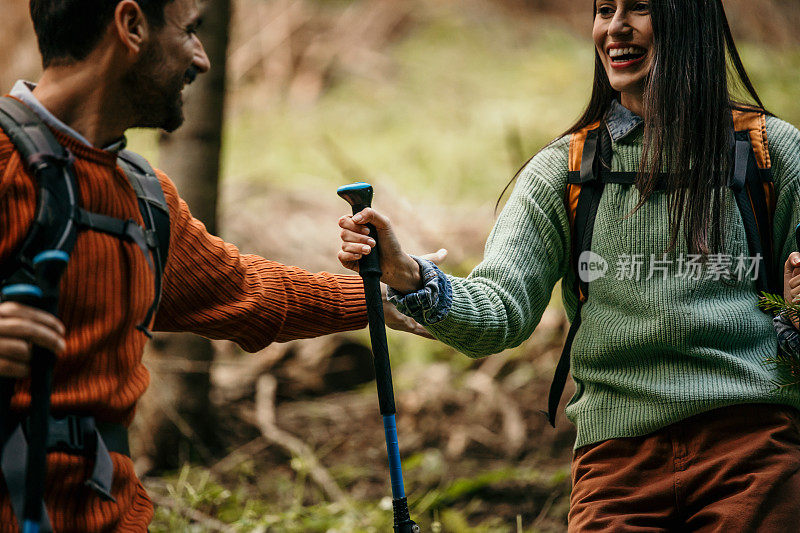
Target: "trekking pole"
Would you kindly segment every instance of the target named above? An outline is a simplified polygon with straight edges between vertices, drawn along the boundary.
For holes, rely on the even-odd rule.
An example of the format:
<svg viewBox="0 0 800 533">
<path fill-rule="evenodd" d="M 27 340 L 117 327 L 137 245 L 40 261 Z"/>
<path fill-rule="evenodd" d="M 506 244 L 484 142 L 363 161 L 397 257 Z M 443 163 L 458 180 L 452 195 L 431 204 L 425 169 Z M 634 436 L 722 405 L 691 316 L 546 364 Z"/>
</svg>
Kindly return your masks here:
<svg viewBox="0 0 800 533">
<path fill-rule="evenodd" d="M 27 438 L 28 446 L 26 465 L 25 494 L 22 533 L 39 533 L 42 518 L 44 489 L 46 469 L 46 448 L 48 436 L 53 369 L 56 357 L 50 350 L 34 345 L 32 350 L 31 365 L 31 383 L 30 387 L 31 401 Z M 16 301 L 56 315 L 58 306 L 58 283 L 69 258 L 68 254 L 59 250 L 47 250 L 37 255 L 33 261 L 34 270 L 36 274 L 36 284 L 16 284 L 5 287 L 2 291 L 3 301 Z M 3 386 L 10 384 L 9 392 L 13 394 L 14 381 L 4 379 Z M 6 403 L 5 412 L 10 412 Z"/>
<path fill-rule="evenodd" d="M 371 253 L 359 259 L 359 273 L 363 280 L 371 344 L 373 352 L 380 412 L 383 417 L 393 499 L 394 533 L 419 533 L 420 527 L 411 520 L 404 488 L 395 417 L 396 413 L 380 286 L 381 271 L 379 261 L 379 245 L 377 232 L 373 225 L 367 224 L 370 234 L 376 244 Z M 354 215 L 372 204 L 373 189 L 371 185 L 362 182 L 340 187 L 336 192 L 351 205 Z"/>
</svg>

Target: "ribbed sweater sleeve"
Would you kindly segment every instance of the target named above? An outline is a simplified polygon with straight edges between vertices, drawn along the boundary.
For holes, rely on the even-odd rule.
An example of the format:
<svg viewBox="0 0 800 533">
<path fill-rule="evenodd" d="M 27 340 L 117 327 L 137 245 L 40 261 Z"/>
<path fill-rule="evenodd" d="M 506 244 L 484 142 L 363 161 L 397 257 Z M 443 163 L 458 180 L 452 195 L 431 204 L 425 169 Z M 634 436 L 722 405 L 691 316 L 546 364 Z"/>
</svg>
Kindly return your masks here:
<svg viewBox="0 0 800 533">
<path fill-rule="evenodd" d="M 243 254 L 234 246 L 207 232 L 205 226 L 192 216 L 186 203 L 180 199 L 174 185 L 163 173 L 159 175 L 170 210 L 171 226 L 170 252 L 165 271 L 162 298 L 153 329 L 164 331 L 188 331 L 214 339 L 228 339 L 236 342 L 246 351 L 256 351 L 275 341 L 279 342 L 362 328 L 367 324 L 362 281 L 358 276 L 337 275 L 324 272 L 313 274 L 301 268 L 285 265 L 254 255 Z"/>
<path fill-rule="evenodd" d="M 795 229 L 800 222 L 800 132 L 789 123 L 773 117 L 768 117 L 766 123 L 770 157 L 777 201 L 773 231 L 775 245 L 776 263 L 782 272 L 784 264 L 792 252 L 797 250 L 795 235 Z"/>
<path fill-rule="evenodd" d="M 443 320 L 426 326 L 434 336 L 470 356 L 489 355 L 520 344 L 530 336 L 540 320 L 556 283 L 567 271 L 570 246 L 569 224 L 563 197 L 566 185 L 568 141 L 566 137 L 555 142 L 536 155 L 523 170 L 487 241 L 483 260 L 466 278 L 448 277 L 452 286 L 452 308 Z"/>
</svg>

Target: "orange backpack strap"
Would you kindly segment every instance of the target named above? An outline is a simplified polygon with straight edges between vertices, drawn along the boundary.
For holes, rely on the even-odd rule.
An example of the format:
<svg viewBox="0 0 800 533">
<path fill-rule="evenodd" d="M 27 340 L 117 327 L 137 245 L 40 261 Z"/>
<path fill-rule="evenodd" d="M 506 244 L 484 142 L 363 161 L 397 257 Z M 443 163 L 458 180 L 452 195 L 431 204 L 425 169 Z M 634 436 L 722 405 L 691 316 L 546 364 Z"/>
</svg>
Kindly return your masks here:
<svg viewBox="0 0 800 533">
<path fill-rule="evenodd" d="M 583 286 L 578 275 L 578 260 L 583 250 L 583 244 L 587 237 L 585 224 L 589 221 L 593 229 L 593 216 L 591 221 L 586 220 L 588 213 L 579 215 L 579 206 L 589 208 L 595 195 L 598 203 L 602 191 L 584 189 L 584 185 L 590 182 L 597 185 L 595 163 L 602 123 L 595 123 L 577 132 L 571 134 L 569 148 L 569 174 L 565 198 L 565 203 L 570 225 L 572 239 L 571 262 L 575 270 L 576 278 L 576 285 L 575 289 L 581 301 L 586 301 L 588 287 Z M 587 238 L 591 241 L 591 234 Z"/>
<path fill-rule="evenodd" d="M 588 283 L 581 280 L 579 259 L 584 251 L 590 250 L 595 217 L 604 186 L 604 182 L 599 176 L 598 154 L 609 154 L 611 149 L 611 139 L 604 124 L 597 123 L 572 134 L 569 147 L 569 173 L 565 201 L 571 229 L 571 255 L 570 262 L 575 274 L 575 284 L 574 289 L 580 299 L 566 339 L 550 388 L 548 402 L 548 411 L 543 411 L 551 425 L 555 428 L 555 420 L 559 402 L 569 374 L 571 346 L 581 322 L 581 309 L 588 296 Z M 604 159 L 610 166 L 610 156 Z"/>
</svg>

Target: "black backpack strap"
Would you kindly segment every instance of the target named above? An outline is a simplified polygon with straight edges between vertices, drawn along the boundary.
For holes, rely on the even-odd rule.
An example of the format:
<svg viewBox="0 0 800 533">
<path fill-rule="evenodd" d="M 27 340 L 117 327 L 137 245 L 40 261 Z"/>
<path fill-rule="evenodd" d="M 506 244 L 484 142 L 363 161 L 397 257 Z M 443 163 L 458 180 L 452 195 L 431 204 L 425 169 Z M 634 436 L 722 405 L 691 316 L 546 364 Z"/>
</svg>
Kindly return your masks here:
<svg viewBox="0 0 800 533">
<path fill-rule="evenodd" d="M 14 256 L 0 270 L 0 286 L 15 283 L 30 283 L 33 279 L 33 259 L 41 252 L 52 248 L 70 254 L 77 238 L 77 228 L 75 216 L 79 200 L 77 183 L 72 166 L 72 154 L 58 143 L 50 130 L 32 110 L 14 98 L 3 96 L 0 100 L 0 126 L 20 153 L 28 171 L 35 181 L 38 199 L 35 217 L 25 239 Z"/>
<path fill-rule="evenodd" d="M 14 98 L 3 96 L 0 100 L 0 125 L 22 156 L 28 170 L 35 171 L 42 161 L 49 161 L 59 163 L 55 166 L 62 166 L 71 160 L 69 152 L 62 146 L 58 142 L 50 131 L 36 114 L 26 106 Z"/>
<path fill-rule="evenodd" d="M 782 293 L 781 281 L 774 264 L 771 219 L 763 185 L 764 181 L 771 181 L 771 173 L 758 168 L 748 131 L 735 132 L 733 144 L 733 165 L 730 183 L 730 187 L 738 205 L 747 237 L 748 247 L 751 257 L 762 257 L 758 264 L 758 275 L 756 281 L 756 288 L 759 293 L 768 292 Z"/>
<path fill-rule="evenodd" d="M 605 124 L 601 123 L 598 129 L 588 132 L 584 146 L 579 176 L 581 185 L 575 216 L 574 233 L 572 241 L 572 265 L 575 276 L 575 289 L 579 302 L 549 390 L 547 419 L 554 428 L 558 406 L 570 371 L 570 357 L 572 343 L 581 323 L 581 307 L 588 297 L 589 283 L 580 279 L 580 261 L 583 254 L 590 250 L 597 211 L 606 183 L 599 178 L 602 171 L 610 171 L 612 152 L 612 147 L 610 135 Z"/>
<path fill-rule="evenodd" d="M 571 349 L 574 338 L 581 324 L 581 312 L 583 301 L 578 301 L 575 315 L 572 321 L 552 380 L 548 396 L 548 412 L 543 412 L 551 426 L 555 428 L 556 417 L 561 397 L 563 393 L 570 370 L 570 365 Z"/>
<path fill-rule="evenodd" d="M 155 244 L 148 239 L 148 233 L 132 219 L 124 220 L 100 214 L 87 211 L 82 208 L 78 208 L 77 219 L 80 226 L 111 235 L 123 240 L 128 240 L 136 244 L 142 252 L 151 270 L 155 268 L 151 258 L 150 249 Z"/>
<path fill-rule="evenodd" d="M 127 150 L 121 150 L 118 160 L 137 196 L 139 206 L 145 225 L 145 240 L 152 256 L 155 276 L 155 295 L 154 300 L 143 322 L 137 327 L 149 336 L 148 328 L 159 305 L 163 281 L 163 273 L 167 262 L 170 239 L 170 228 L 169 209 L 159 180 L 151 165 L 140 155 Z"/>
</svg>

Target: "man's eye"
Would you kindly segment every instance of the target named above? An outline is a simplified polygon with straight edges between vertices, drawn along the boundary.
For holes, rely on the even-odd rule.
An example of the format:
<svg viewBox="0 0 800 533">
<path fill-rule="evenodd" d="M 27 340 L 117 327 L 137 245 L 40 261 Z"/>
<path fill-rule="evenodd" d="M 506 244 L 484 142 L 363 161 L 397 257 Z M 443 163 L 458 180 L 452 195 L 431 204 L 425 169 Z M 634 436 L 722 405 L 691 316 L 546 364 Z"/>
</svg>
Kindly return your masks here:
<svg viewBox="0 0 800 533">
<path fill-rule="evenodd" d="M 648 11 L 649 9 L 649 3 L 647 2 L 637 2 L 634 7 L 634 10 L 639 11 Z"/>
<path fill-rule="evenodd" d="M 202 24 L 202 19 L 199 19 L 194 22 L 186 27 L 186 32 L 189 34 L 196 34 Z"/>
<path fill-rule="evenodd" d="M 613 16 L 614 12 L 615 12 L 614 8 L 613 8 L 609 6 L 602 6 L 598 8 L 598 13 L 602 16 L 606 17 L 609 16 Z"/>
</svg>

